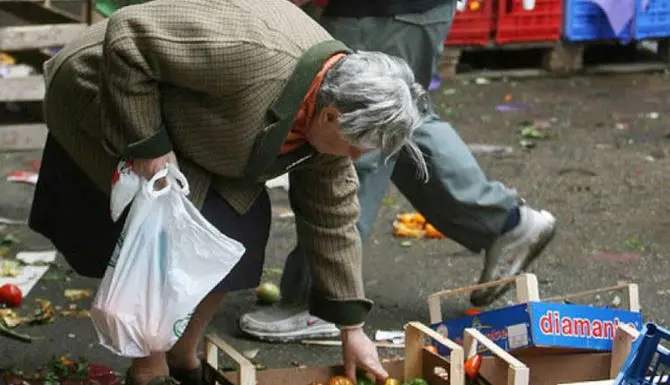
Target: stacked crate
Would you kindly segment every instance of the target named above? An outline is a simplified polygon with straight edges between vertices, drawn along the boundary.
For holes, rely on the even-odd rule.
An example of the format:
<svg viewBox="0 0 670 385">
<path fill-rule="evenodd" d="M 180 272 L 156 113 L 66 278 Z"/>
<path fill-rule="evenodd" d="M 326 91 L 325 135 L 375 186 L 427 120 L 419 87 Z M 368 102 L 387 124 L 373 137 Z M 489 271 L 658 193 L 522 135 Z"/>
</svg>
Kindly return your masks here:
<svg viewBox="0 0 670 385">
<path fill-rule="evenodd" d="M 635 0 L 633 18 L 624 26 L 623 31 L 616 33 L 613 29 L 603 9 L 591 0 L 566 0 L 565 32 L 564 36 L 567 41 L 591 41 L 617 39 L 624 41 L 636 41 L 652 39 L 660 39 L 670 37 L 670 0 Z"/>
<path fill-rule="evenodd" d="M 39 104 L 44 98 L 44 81 L 41 72 L 43 62 L 53 55 L 55 51 L 85 31 L 90 19 L 90 1 L 80 6 L 83 15 L 77 16 L 54 7 L 48 2 L 33 0 L 0 0 L 0 10 L 3 14 L 0 20 L 0 52 L 15 59 L 16 66 L 5 64 L 0 67 L 0 105 L 9 105 L 19 108 L 25 104 Z M 0 121 L 0 150 L 13 150 L 39 147 L 45 131 L 42 124 L 20 124 Z M 11 17 L 18 22 L 7 22 Z M 30 72 L 23 69 L 32 68 Z"/>
<path fill-rule="evenodd" d="M 560 39 L 563 22 L 563 0 L 536 0 L 534 8 L 530 10 L 523 9 L 523 0 L 466 0 L 461 10 L 456 13 L 453 25 L 445 42 L 446 46 L 481 46 L 502 45 L 510 43 L 539 42 L 552 42 Z"/>
</svg>

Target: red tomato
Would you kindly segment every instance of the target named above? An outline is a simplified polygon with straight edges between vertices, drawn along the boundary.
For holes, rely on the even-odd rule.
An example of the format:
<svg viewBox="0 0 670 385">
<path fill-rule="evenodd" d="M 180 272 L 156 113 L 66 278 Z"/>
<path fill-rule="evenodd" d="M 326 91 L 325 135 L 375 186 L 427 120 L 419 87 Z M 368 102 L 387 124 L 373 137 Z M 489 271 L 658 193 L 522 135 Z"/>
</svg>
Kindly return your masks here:
<svg viewBox="0 0 670 385">
<path fill-rule="evenodd" d="M 22 293 L 19 287 L 15 285 L 11 284 L 6 284 L 0 287 L 0 304 L 4 304 L 10 307 L 17 307 L 21 304 L 23 297 Z"/>
<path fill-rule="evenodd" d="M 479 309 L 475 308 L 469 308 L 465 310 L 464 314 L 467 316 L 472 316 L 480 314 L 481 312 Z"/>
<path fill-rule="evenodd" d="M 477 354 L 469 358 L 468 358 L 464 364 L 464 370 L 467 376 L 471 379 L 476 378 L 479 372 L 481 365 L 482 359 L 481 355 Z"/>
</svg>

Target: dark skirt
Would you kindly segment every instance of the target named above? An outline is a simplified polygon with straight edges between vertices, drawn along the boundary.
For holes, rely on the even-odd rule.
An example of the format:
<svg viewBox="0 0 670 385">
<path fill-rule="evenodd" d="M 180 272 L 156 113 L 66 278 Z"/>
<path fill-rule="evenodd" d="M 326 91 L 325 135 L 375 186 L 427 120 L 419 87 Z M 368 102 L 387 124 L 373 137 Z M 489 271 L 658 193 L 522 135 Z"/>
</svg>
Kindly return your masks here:
<svg viewBox="0 0 670 385">
<path fill-rule="evenodd" d="M 111 220 L 109 208 L 109 196 L 99 190 L 83 171 L 78 166 L 50 134 L 46 142 L 29 220 L 29 227 L 48 238 L 76 272 L 81 275 L 101 279 L 123 226 L 125 215 L 116 223 Z M 265 256 L 265 250 L 270 231 L 271 215 L 270 201 L 267 192 L 263 192 L 246 214 L 240 215 L 214 190 L 210 188 L 201 211 L 204 217 L 224 234 L 242 243 L 247 249 L 240 261 L 226 278 L 216 287 L 214 291 L 233 291 L 254 288 L 260 283 Z"/>
</svg>

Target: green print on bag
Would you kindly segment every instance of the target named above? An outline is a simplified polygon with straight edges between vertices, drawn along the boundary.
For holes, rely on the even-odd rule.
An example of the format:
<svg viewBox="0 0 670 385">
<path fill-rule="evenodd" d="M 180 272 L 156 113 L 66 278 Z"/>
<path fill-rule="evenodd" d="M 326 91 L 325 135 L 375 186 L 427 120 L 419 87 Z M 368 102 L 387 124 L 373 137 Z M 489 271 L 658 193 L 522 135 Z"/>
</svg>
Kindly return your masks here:
<svg viewBox="0 0 670 385">
<path fill-rule="evenodd" d="M 179 319 L 173 323 L 173 332 L 175 336 L 175 337 L 180 338 L 183 334 L 193 314 L 194 313 L 189 313 L 186 317 Z"/>
</svg>

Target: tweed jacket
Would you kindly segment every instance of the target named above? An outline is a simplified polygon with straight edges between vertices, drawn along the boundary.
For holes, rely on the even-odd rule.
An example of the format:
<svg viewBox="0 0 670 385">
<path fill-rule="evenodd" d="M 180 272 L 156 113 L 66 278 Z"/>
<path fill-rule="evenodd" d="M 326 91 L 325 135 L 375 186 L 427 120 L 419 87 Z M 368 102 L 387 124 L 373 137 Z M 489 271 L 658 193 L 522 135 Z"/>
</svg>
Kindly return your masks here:
<svg viewBox="0 0 670 385">
<path fill-rule="evenodd" d="M 285 0 L 157 0 L 120 9 L 108 19 L 94 25 L 45 64 L 46 93 L 44 109 L 49 131 L 102 191 L 109 193 L 113 168 L 120 158 L 153 158 L 174 150 L 191 186 L 191 199 L 200 208 L 210 185 L 240 213 L 245 212 L 264 188 L 264 181 L 288 171 L 291 185 L 290 198 L 296 217 L 298 240 L 310 261 L 314 283 L 310 304 L 312 314 L 342 326 L 361 323 L 373 303 L 364 297 L 361 267 L 362 255 L 360 237 L 356 228 L 359 211 L 357 196 L 358 181 L 350 158 L 317 154 L 308 144 L 282 156 L 279 150 L 288 133 L 299 106 L 313 79 L 327 58 L 335 52 L 351 52 L 296 6 Z"/>
</svg>

